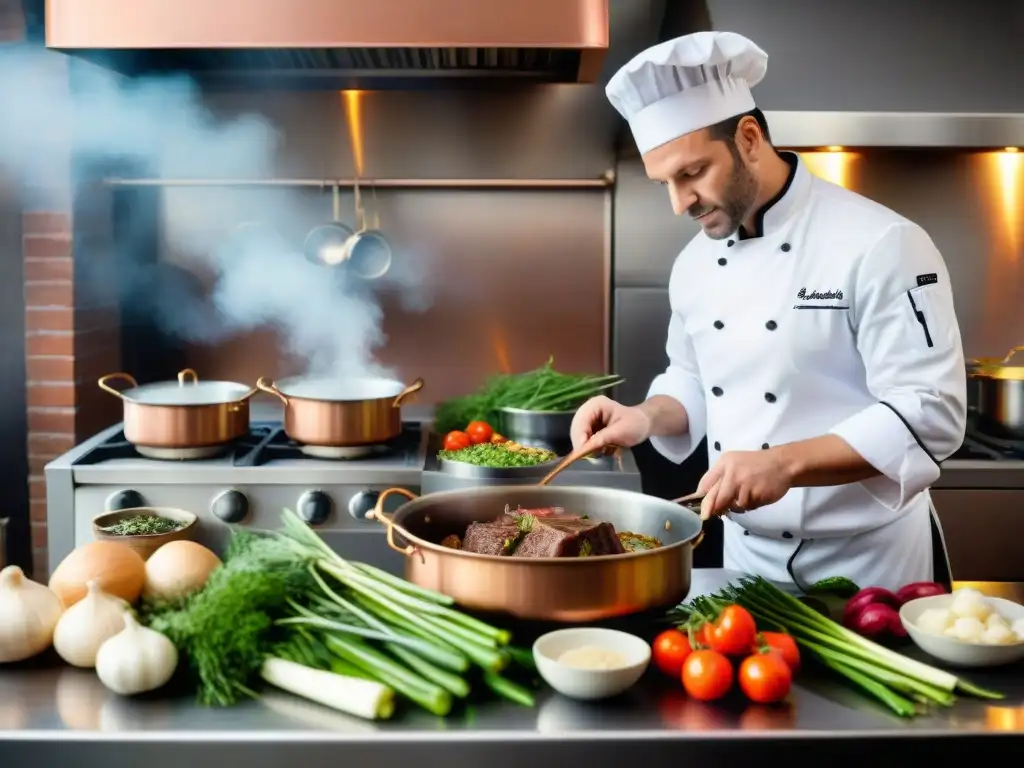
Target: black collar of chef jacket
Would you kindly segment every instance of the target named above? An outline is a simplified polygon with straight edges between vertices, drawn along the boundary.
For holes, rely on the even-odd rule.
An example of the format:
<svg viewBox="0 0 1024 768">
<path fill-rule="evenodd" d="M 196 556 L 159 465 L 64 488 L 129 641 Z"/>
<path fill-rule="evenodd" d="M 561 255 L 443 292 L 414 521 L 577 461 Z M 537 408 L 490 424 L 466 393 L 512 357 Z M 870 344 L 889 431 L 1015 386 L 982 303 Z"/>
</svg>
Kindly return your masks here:
<svg viewBox="0 0 1024 768">
<path fill-rule="evenodd" d="M 778 155 L 790 165 L 790 170 L 786 182 L 776 195 L 769 200 L 756 212 L 754 217 L 755 229 L 754 234 L 747 234 L 742 225 L 737 234 L 739 240 L 744 240 L 763 237 L 764 233 L 764 222 L 765 216 L 770 209 L 781 201 L 789 191 L 796 176 L 799 160 L 797 154 L 790 152 L 782 152 Z"/>
</svg>

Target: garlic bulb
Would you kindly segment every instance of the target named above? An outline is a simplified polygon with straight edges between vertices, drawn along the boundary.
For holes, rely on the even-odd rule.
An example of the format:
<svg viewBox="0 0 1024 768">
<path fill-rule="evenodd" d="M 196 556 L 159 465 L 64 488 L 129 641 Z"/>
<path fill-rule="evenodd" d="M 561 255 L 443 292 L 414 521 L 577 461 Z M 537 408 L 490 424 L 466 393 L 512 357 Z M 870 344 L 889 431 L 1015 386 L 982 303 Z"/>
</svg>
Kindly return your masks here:
<svg viewBox="0 0 1024 768">
<path fill-rule="evenodd" d="M 73 666 L 84 668 L 95 667 L 97 651 L 105 641 L 117 634 L 124 628 L 124 615 L 129 606 L 124 600 L 105 593 L 96 579 L 87 583 L 87 594 L 83 599 L 73 605 L 62 615 L 55 628 L 53 639 L 54 648 L 60 657 Z"/>
<path fill-rule="evenodd" d="M 45 586 L 25 578 L 23 571 L 18 566 L 9 566 L 0 571 L 0 663 L 19 661 L 30 658 L 46 650 L 51 644 L 55 627 L 64 609 L 57 595 Z"/>
<path fill-rule="evenodd" d="M 124 630 L 107 640 L 101 645 L 96 656 L 96 672 L 101 682 L 108 688 L 118 694 L 129 695 L 155 690 L 167 683 L 174 674 L 178 661 L 177 649 L 167 637 L 160 633 L 139 624 L 131 612 L 124 612 Z"/>
</svg>

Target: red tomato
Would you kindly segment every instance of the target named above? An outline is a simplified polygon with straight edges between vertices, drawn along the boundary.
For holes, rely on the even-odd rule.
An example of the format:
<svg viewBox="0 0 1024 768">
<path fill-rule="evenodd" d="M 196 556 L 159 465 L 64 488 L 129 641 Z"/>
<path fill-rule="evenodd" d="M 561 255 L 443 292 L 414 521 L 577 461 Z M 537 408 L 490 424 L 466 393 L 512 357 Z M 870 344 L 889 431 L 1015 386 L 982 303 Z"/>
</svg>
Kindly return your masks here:
<svg viewBox="0 0 1024 768">
<path fill-rule="evenodd" d="M 474 421 L 469 424 L 465 431 L 473 444 L 487 443 L 491 441 L 494 431 L 490 425 L 482 421 Z"/>
<path fill-rule="evenodd" d="M 779 702 L 789 694 L 792 681 L 792 672 L 780 654 L 771 652 L 752 655 L 744 660 L 739 669 L 739 684 L 741 689 L 748 698 L 755 702 L 765 704 Z"/>
<path fill-rule="evenodd" d="M 452 431 L 447 434 L 444 439 L 444 449 L 450 451 L 457 451 L 462 450 L 470 446 L 472 442 L 469 436 L 465 432 L 459 431 Z"/>
<path fill-rule="evenodd" d="M 747 610 L 737 605 L 728 605 L 722 611 L 716 620 L 710 625 L 705 634 L 707 645 L 713 650 L 726 655 L 737 656 L 749 653 L 756 640 L 757 630 L 755 621 Z"/>
<path fill-rule="evenodd" d="M 761 632 L 759 637 L 764 646 L 770 651 L 780 655 L 792 672 L 798 671 L 800 667 L 800 653 L 796 642 L 790 634 L 776 632 Z M 755 643 L 754 653 L 758 650 Z"/>
<path fill-rule="evenodd" d="M 724 655 L 712 650 L 699 650 L 691 653 L 684 662 L 682 674 L 683 687 L 691 697 L 703 701 L 710 701 L 722 698 L 731 688 L 734 678 L 732 665 Z"/>
<path fill-rule="evenodd" d="M 683 663 L 692 651 L 687 636 L 682 632 L 676 629 L 668 629 L 657 636 L 652 645 L 652 655 L 656 666 L 664 673 L 678 680 L 682 673 Z"/>
</svg>

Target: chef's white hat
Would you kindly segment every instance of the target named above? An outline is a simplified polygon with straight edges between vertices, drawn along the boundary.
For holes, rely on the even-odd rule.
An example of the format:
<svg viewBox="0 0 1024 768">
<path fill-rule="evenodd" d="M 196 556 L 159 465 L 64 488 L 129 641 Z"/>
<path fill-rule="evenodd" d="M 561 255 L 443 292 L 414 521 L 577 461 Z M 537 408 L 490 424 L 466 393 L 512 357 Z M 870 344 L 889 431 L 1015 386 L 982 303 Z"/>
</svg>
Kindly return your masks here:
<svg viewBox="0 0 1024 768">
<path fill-rule="evenodd" d="M 699 32 L 664 42 L 643 51 L 622 67 L 611 79 L 606 88 L 606 94 L 612 104 L 628 122 L 641 154 L 684 135 L 754 109 L 755 105 L 750 89 L 764 78 L 767 66 L 767 54 L 747 38 L 732 32 Z"/>
</svg>

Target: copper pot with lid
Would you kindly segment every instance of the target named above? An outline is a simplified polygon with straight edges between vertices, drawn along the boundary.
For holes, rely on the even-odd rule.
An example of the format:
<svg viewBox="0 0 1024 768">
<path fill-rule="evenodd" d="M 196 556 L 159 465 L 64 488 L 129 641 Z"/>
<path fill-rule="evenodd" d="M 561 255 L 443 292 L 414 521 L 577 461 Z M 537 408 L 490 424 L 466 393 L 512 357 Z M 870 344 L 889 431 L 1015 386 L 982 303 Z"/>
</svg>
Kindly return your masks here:
<svg viewBox="0 0 1024 768">
<path fill-rule="evenodd" d="M 325 378 L 293 377 L 275 383 L 260 377 L 256 388 L 280 399 L 285 405 L 285 432 L 292 439 L 308 447 L 339 448 L 382 444 L 398 436 L 402 429 L 400 406 L 405 400 L 425 386 L 422 378 L 408 385 L 388 378 Z"/>
<path fill-rule="evenodd" d="M 1024 355 L 1024 346 L 1016 346 L 1003 358 L 982 358 L 968 361 L 970 378 L 975 383 L 977 400 L 976 413 L 979 428 L 984 432 L 998 438 L 1013 440 L 1024 440 Z"/>
<path fill-rule="evenodd" d="M 240 383 L 224 381 L 200 381 L 194 369 L 184 369 L 178 373 L 176 381 L 139 385 L 132 375 L 122 372 L 107 374 L 98 380 L 98 387 L 122 400 L 125 438 L 144 456 L 167 459 L 191 459 L 214 455 L 233 441 L 247 434 L 249 427 L 249 400 L 256 390 Z M 115 380 L 127 381 L 131 388 L 116 390 L 108 383 Z"/>
</svg>

